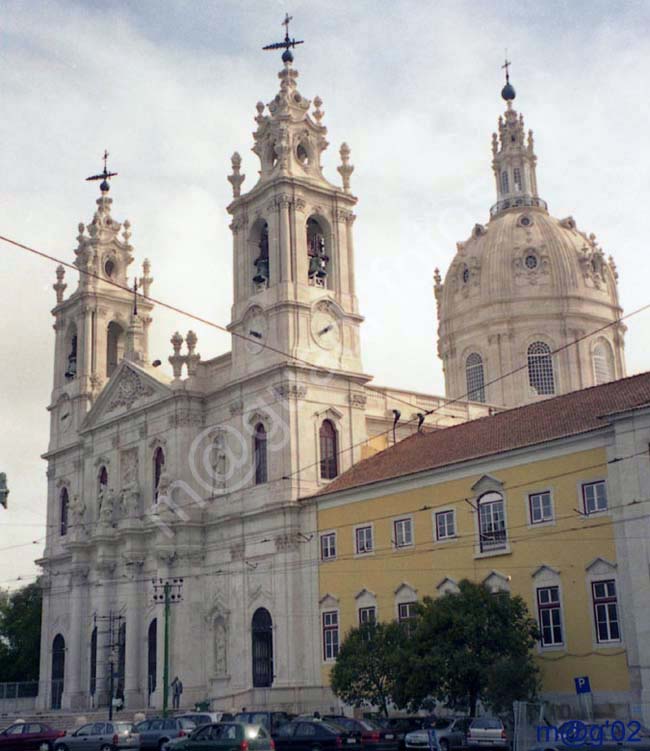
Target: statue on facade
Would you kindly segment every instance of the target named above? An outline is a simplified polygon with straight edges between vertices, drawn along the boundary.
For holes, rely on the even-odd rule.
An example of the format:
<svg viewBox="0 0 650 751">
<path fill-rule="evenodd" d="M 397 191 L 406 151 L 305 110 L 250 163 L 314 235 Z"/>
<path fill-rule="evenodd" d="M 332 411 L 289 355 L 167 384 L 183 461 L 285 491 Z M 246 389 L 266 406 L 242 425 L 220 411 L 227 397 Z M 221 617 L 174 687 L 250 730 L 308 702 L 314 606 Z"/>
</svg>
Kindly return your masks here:
<svg viewBox="0 0 650 751">
<path fill-rule="evenodd" d="M 223 676 L 227 674 L 227 632 L 226 627 L 222 619 L 218 618 L 214 624 L 214 668 L 216 676 Z"/>
<path fill-rule="evenodd" d="M 72 531 L 74 536 L 78 536 L 85 532 L 84 520 L 86 509 L 86 505 L 82 499 L 80 499 L 78 495 L 74 495 L 71 503 L 69 506 L 70 519 Z"/>
<path fill-rule="evenodd" d="M 101 487 L 98 500 L 99 504 L 99 521 L 101 526 L 109 526 L 112 524 L 113 512 L 115 504 L 115 494 L 113 490 L 105 487 Z"/>
<path fill-rule="evenodd" d="M 139 514 L 139 501 L 140 493 L 138 484 L 135 482 L 129 482 L 122 490 L 120 496 L 120 511 L 123 520 L 133 520 L 137 518 Z"/>
</svg>

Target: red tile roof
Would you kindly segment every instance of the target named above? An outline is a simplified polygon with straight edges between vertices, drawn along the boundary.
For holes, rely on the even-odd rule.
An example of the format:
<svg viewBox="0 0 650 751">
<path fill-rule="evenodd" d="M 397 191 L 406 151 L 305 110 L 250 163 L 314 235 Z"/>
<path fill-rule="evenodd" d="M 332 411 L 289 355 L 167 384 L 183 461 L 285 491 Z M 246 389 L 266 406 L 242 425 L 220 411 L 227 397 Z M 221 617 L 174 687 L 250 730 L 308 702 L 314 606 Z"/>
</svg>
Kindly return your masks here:
<svg viewBox="0 0 650 751">
<path fill-rule="evenodd" d="M 319 496 L 420 472 L 596 430 L 608 424 L 605 416 L 650 404 L 650 371 L 606 384 L 574 392 L 439 430 L 415 434 L 384 450 L 356 464 L 317 494 Z"/>
</svg>

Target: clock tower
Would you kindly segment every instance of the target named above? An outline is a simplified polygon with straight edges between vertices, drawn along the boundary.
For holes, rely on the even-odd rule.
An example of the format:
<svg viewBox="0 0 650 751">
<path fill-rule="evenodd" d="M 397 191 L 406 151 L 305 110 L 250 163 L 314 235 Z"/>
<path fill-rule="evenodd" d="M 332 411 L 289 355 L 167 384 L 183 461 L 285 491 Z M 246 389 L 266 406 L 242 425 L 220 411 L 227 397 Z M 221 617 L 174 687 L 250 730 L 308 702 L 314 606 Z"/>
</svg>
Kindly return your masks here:
<svg viewBox="0 0 650 751">
<path fill-rule="evenodd" d="M 268 105 L 258 102 L 253 151 L 260 160 L 259 178 L 249 192 L 242 193 L 241 155 L 232 155 L 232 173 L 228 178 L 233 188 L 234 199 L 228 207 L 232 220 L 234 263 L 234 300 L 230 329 L 233 334 L 233 363 L 235 372 L 243 375 L 286 362 L 286 353 L 332 371 L 361 372 L 358 305 L 355 291 L 352 224 L 355 218 L 353 210 L 357 200 L 350 192 L 350 149 L 345 143 L 340 147 L 342 187 L 330 183 L 322 173 L 321 155 L 328 145 L 321 98 L 315 97 L 312 102 L 299 94 L 291 47 L 297 43 L 286 35 L 285 41 L 270 48 L 285 47 L 279 92 Z"/>
</svg>

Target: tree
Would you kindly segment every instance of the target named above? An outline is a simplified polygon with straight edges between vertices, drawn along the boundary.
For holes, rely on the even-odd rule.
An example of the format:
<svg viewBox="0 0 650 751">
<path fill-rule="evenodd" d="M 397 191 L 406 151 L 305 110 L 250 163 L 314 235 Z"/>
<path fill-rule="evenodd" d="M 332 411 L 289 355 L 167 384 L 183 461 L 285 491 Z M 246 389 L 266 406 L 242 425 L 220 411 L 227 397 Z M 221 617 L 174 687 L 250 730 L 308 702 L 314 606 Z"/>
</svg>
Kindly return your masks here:
<svg viewBox="0 0 650 751">
<path fill-rule="evenodd" d="M 405 639 L 405 632 L 401 624 L 380 622 L 364 624 L 349 631 L 340 647 L 337 659 L 331 673 L 331 687 L 334 693 L 345 702 L 356 707 L 367 706 L 378 706 L 386 717 L 395 691 L 396 666 L 403 648 Z"/>
<path fill-rule="evenodd" d="M 0 599 L 0 674 L 4 681 L 31 681 L 38 680 L 39 676 L 42 594 L 40 584 L 36 582 L 13 592 L 5 593 Z"/>
<path fill-rule="evenodd" d="M 505 592 L 492 593 L 486 586 L 462 580 L 458 593 L 450 593 L 436 599 L 426 598 L 418 607 L 418 615 L 411 645 L 404 657 L 395 698 L 399 706 L 419 707 L 427 698 L 433 697 L 451 706 L 469 705 L 470 715 L 474 716 L 479 698 L 497 712 L 511 706 L 511 701 L 535 698 L 539 685 L 538 670 L 533 660 L 532 649 L 539 637 L 537 624 L 530 616 L 522 598 Z"/>
</svg>

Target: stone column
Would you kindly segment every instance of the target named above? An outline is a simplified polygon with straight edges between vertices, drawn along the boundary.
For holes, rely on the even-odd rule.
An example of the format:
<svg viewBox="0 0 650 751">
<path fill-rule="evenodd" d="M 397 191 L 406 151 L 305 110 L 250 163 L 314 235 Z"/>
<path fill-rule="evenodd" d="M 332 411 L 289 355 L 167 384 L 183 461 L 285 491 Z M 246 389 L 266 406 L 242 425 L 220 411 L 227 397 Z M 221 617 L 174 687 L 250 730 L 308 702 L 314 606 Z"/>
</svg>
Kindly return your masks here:
<svg viewBox="0 0 650 751">
<path fill-rule="evenodd" d="M 88 390 L 91 386 L 90 379 L 92 372 L 93 342 L 93 325 L 92 309 L 88 307 L 83 309 L 83 344 L 81 350 L 83 356 L 83 360 L 80 364 L 79 370 L 84 380 L 84 389 Z"/>
<path fill-rule="evenodd" d="M 125 706 L 129 708 L 142 708 L 146 700 L 146 675 L 142 678 L 141 671 L 142 661 L 141 657 L 145 646 L 142 633 L 141 617 L 142 609 L 146 595 L 140 581 L 136 581 L 128 584 L 126 615 L 126 635 L 125 694 Z"/>
<path fill-rule="evenodd" d="M 279 242 L 280 246 L 280 282 L 291 282 L 291 242 L 289 213 L 290 203 L 289 197 L 285 195 L 281 195 L 278 199 L 280 210 Z"/>
<path fill-rule="evenodd" d="M 66 634 L 65 677 L 63 701 L 63 707 L 77 709 L 83 705 L 82 678 L 82 670 L 87 643 L 84 612 L 85 589 L 87 572 L 80 569 L 73 569 L 70 574 L 69 606 L 70 624 Z"/>
</svg>

